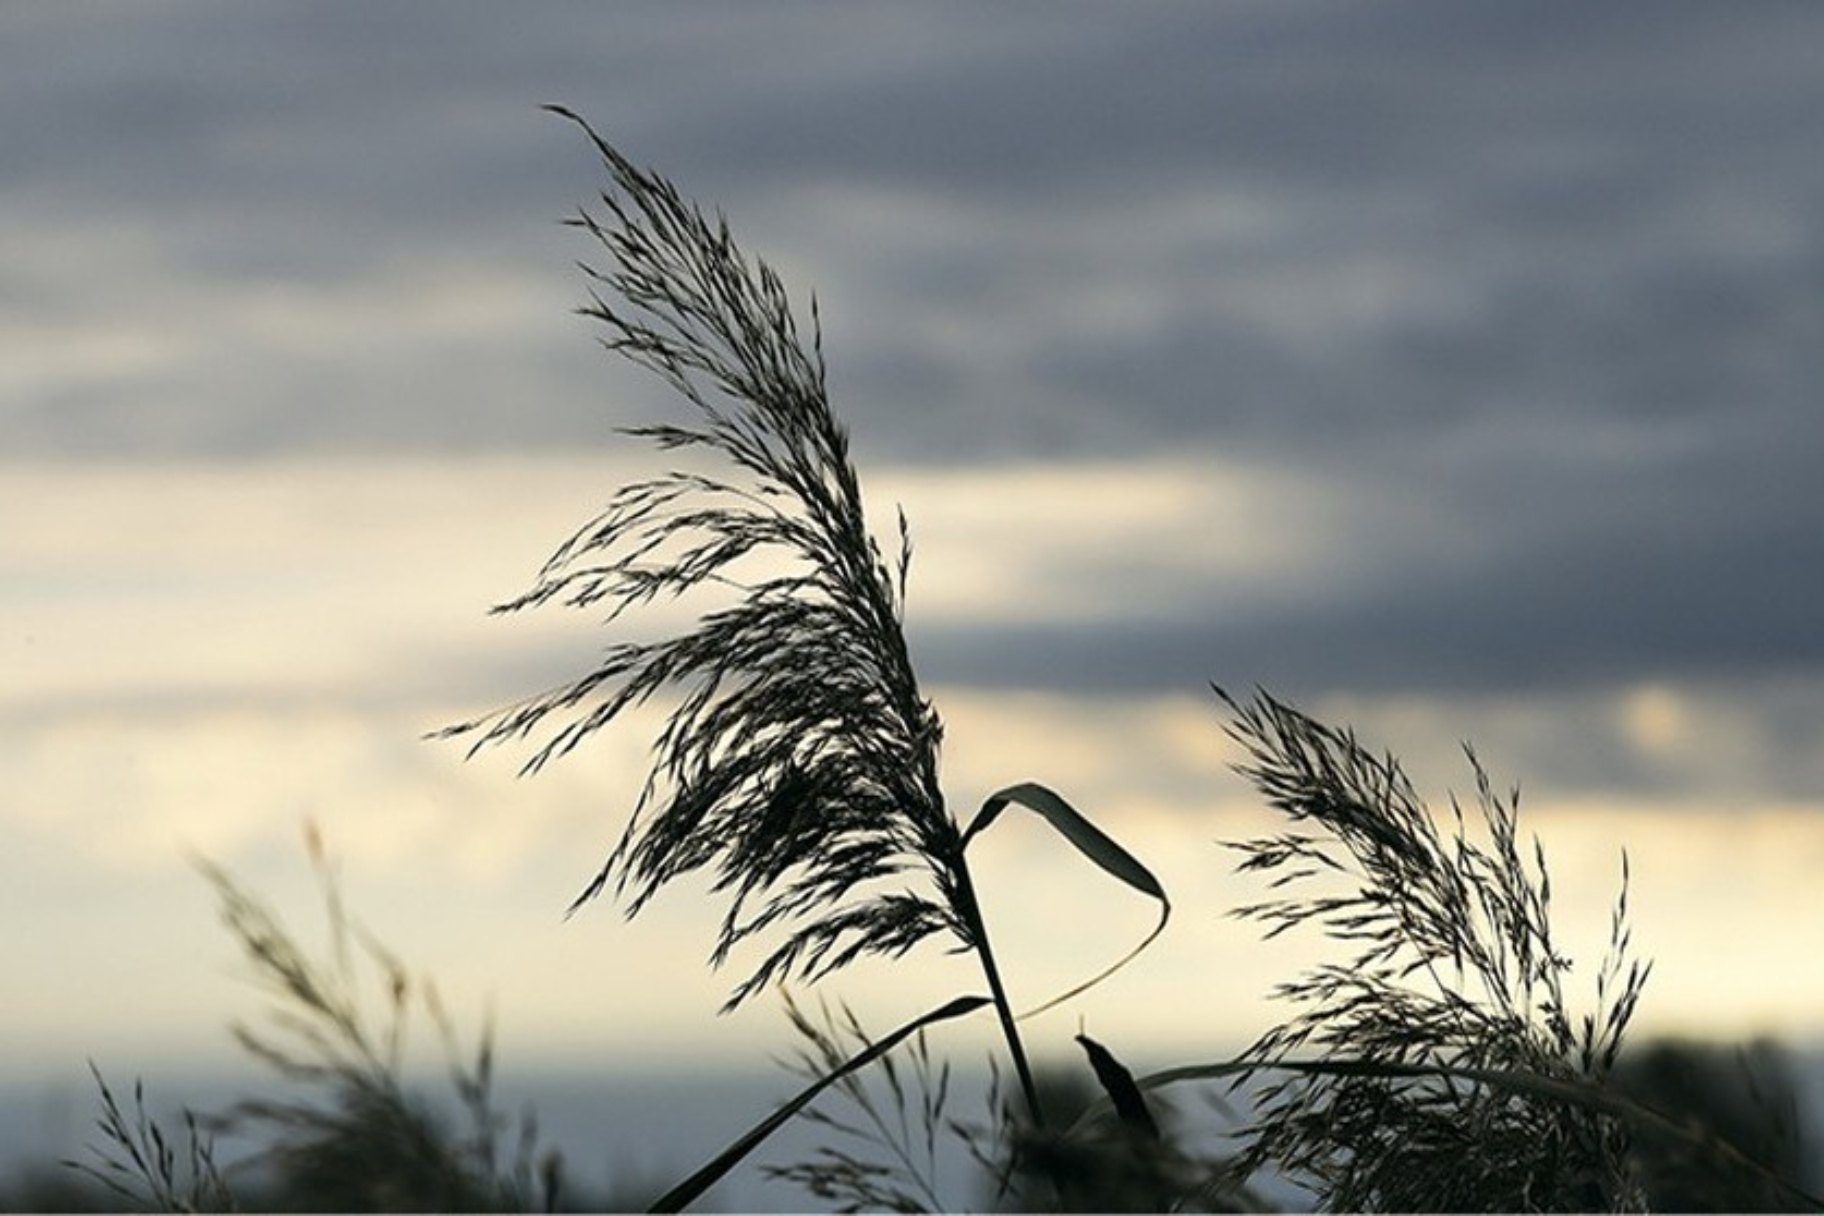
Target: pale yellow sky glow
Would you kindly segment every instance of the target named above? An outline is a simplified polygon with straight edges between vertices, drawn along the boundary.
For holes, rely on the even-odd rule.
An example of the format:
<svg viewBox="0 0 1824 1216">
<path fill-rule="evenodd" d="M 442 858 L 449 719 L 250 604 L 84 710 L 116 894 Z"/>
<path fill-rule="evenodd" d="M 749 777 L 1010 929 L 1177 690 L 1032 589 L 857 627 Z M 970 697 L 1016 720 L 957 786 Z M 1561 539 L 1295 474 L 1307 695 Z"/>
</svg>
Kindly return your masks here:
<svg viewBox="0 0 1824 1216">
<path fill-rule="evenodd" d="M 256 1010 L 189 855 L 223 863 L 315 931 L 299 827 L 315 819 L 343 864 L 354 909 L 411 963 L 436 975 L 471 1025 L 491 999 L 509 1061 L 577 1055 L 634 1064 L 665 1053 L 736 1060 L 790 1045 L 782 1017 L 764 1006 L 718 1022 L 712 1011 L 737 977 L 704 972 L 719 909 L 677 889 L 631 927 L 604 904 L 565 924 L 560 910 L 596 867 L 645 771 L 644 734 L 630 723 L 528 782 L 512 778 L 519 756 L 493 753 L 465 765 L 459 746 L 422 741 L 422 732 L 576 672 L 603 639 L 587 618 L 553 611 L 497 621 L 482 609 L 520 590 L 545 554 L 632 470 L 611 460 L 297 461 L 259 466 L 11 466 L 0 480 L 0 768 L 0 893 L 15 931 L 0 937 L 9 1068 L 68 1070 L 86 1056 L 129 1062 L 147 1053 L 227 1058 L 225 1022 Z M 1307 706 L 1399 751 L 1427 795 L 1470 788 L 1456 741 L 1474 737 L 1499 784 L 1539 782 L 1523 821 L 1546 840 L 1562 928 L 1592 979 L 1625 846 L 1633 862 L 1635 941 L 1658 965 L 1641 1014 L 1643 1029 L 1816 1036 L 1824 978 L 1800 959 L 1799 929 L 1824 915 L 1824 812 L 1806 801 L 1733 798 L 1727 782 L 1777 743 L 1701 690 L 1651 684 L 1577 696 L 1470 705 L 1359 696 Z M 1266 988 L 1321 952 L 1313 943 L 1262 944 L 1223 914 L 1246 896 L 1215 843 L 1274 826 L 1236 776 L 1199 655 L 1186 655 L 1183 694 L 1117 699 L 934 686 L 947 726 L 946 787 L 965 810 L 998 786 L 1030 778 L 1056 787 L 1156 869 L 1178 906 L 1172 930 L 1130 971 L 1039 1025 L 1062 1046 L 1078 1018 L 1137 1057 L 1188 1058 L 1231 1049 L 1267 1025 Z M 1120 595 L 1138 568 L 1152 588 L 1232 579 L 1261 600 L 1332 585 L 1347 535 L 1324 529 L 1332 505 L 1300 486 L 1310 517 L 1249 518 L 1243 508 L 1276 474 L 1155 464 L 1000 473 L 881 471 L 875 499 L 906 504 L 917 540 L 910 615 L 926 622 L 1098 617 L 1137 610 Z M 1113 958 L 1147 927 L 1151 910 L 1032 826 L 1007 825 L 983 842 L 982 881 L 1018 1000 L 1039 1000 Z M 1525 768 L 1569 734 L 1597 736 L 1692 778 L 1692 790 L 1659 800 L 1579 788 Z M 886 1021 L 977 985 L 963 964 L 935 952 L 906 964 L 857 968 L 826 987 Z"/>
</svg>

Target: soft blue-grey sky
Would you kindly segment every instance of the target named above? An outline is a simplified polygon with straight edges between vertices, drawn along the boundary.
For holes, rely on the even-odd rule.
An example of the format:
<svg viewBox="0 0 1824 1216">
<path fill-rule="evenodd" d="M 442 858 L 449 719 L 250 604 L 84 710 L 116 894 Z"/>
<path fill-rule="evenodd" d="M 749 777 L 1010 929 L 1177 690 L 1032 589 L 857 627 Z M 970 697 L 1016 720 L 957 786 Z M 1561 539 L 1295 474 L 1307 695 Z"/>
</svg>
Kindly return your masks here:
<svg viewBox="0 0 1824 1216">
<path fill-rule="evenodd" d="M 1824 924 L 1824 407 L 1824 8 L 1807 4 L 834 4 L 110 4 L 61 1 L 0 7 L 0 761 L 0 961 L 13 1067 L 208 1048 L 236 995 L 187 848 L 227 860 L 303 912 L 296 825 L 310 815 L 348 852 L 353 897 L 387 938 L 473 999 L 495 992 L 510 1047 L 634 1059 L 662 1045 L 701 1058 L 724 983 L 696 975 L 714 915 L 680 898 L 628 930 L 606 910 L 559 927 L 555 914 L 594 868 L 642 774 L 637 730 L 530 784 L 420 741 L 421 732 L 576 670 L 602 641 L 584 622 L 482 620 L 621 479 L 653 469 L 613 428 L 670 408 L 659 388 L 593 345 L 574 262 L 594 253 L 562 220 L 600 185 L 587 142 L 538 105 L 560 102 L 712 208 L 823 312 L 833 398 L 882 513 L 903 502 L 918 542 L 908 628 L 942 712 L 959 806 L 1010 780 L 1046 779 L 1153 851 L 1197 925 L 1090 1014 L 1159 1046 L 1250 1038 L 1284 964 L 1214 914 L 1236 900 L 1211 839 L 1251 824 L 1204 683 L 1268 684 L 1402 751 L 1428 788 L 1464 783 L 1456 742 L 1472 736 L 1502 782 L 1522 780 L 1563 863 L 1561 905 L 1601 935 L 1622 845 L 1634 855 L 1641 940 L 1663 960 L 1644 1008 L 1664 1026 L 1818 1034 L 1824 995 L 1798 948 Z M 1127 941 L 1125 921 L 1081 955 L 1034 944 L 1027 992 L 1048 992 Z M 1069 891 L 1071 869 L 1036 842 L 1006 863 L 1032 866 L 1029 892 Z M 1187 957 L 1232 981 L 1207 1009 L 1178 999 Z M 135 997 L 130 1026 L 68 965 L 76 957 Z M 1051 914 L 1038 895 L 1000 914 L 1043 944 Z M 781 1032 L 774 1014 L 745 1014 L 739 1048 Z"/>
</svg>

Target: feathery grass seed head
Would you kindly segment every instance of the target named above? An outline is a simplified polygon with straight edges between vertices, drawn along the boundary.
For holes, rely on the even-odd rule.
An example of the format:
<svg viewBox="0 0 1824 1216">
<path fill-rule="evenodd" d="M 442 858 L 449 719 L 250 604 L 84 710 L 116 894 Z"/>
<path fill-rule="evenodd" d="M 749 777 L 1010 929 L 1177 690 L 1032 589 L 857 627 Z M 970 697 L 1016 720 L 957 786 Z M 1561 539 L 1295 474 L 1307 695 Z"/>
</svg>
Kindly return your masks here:
<svg viewBox="0 0 1824 1216">
<path fill-rule="evenodd" d="M 1619 1125 L 1582 1105 L 1557 1099 L 1553 1083 L 1600 1087 L 1613 1061 L 1649 970 L 1627 959 L 1626 878 L 1613 918 L 1610 949 L 1597 978 L 1597 1012 L 1572 1019 L 1562 978 L 1571 965 L 1554 944 L 1549 914 L 1551 889 L 1542 847 L 1519 847 L 1517 790 L 1502 797 L 1471 750 L 1481 833 L 1471 833 L 1463 807 L 1452 801 L 1453 834 L 1447 841 L 1398 764 L 1263 692 L 1245 706 L 1217 690 L 1235 715 L 1229 730 L 1247 755 L 1238 768 L 1294 824 L 1294 831 L 1237 844 L 1241 870 L 1271 874 L 1276 897 L 1235 910 L 1265 927 L 1268 938 L 1309 924 L 1346 948 L 1346 961 L 1319 965 L 1275 990 L 1298 1011 L 1261 1037 L 1242 1058 L 1252 1071 L 1280 1076 L 1264 1088 L 1246 1157 L 1252 1167 L 1271 1162 L 1315 1180 L 1328 1205 L 1343 1210 L 1589 1209 L 1637 1204 Z M 1521 1078 L 1506 1086 L 1475 1082 L 1466 1073 Z"/>
<path fill-rule="evenodd" d="M 550 558 L 530 591 L 500 607 L 507 612 L 554 601 L 578 608 L 606 605 L 611 621 L 631 608 L 712 586 L 737 593 L 735 603 L 700 612 L 694 629 L 656 642 L 618 641 L 589 673 L 564 686 L 443 733 L 472 735 L 476 747 L 523 738 L 557 723 L 525 766 L 530 771 L 569 751 L 628 709 L 660 695 L 676 698 L 644 790 L 624 833 L 577 905 L 612 885 L 631 916 L 671 879 L 706 869 L 729 902 L 712 957 L 718 965 L 749 938 L 776 927 L 787 935 L 735 991 L 730 1006 L 788 973 L 813 979 L 865 953 L 899 955 L 935 932 L 972 940 L 957 911 L 953 863 L 961 844 L 938 787 L 939 718 L 920 692 L 901 629 L 909 540 L 890 565 L 867 528 L 846 434 L 829 409 L 814 301 L 808 349 L 778 275 L 740 251 L 722 218 L 711 221 L 664 179 L 638 168 L 567 110 L 591 137 L 612 178 L 599 209 L 572 220 L 608 252 L 606 269 L 590 268 L 591 302 L 581 311 L 605 327 L 604 345 L 654 372 L 695 408 L 690 420 L 632 429 L 662 450 L 687 449 L 722 460 L 725 474 L 675 472 L 627 486 Z M 744 583 L 739 576 L 760 556 L 782 571 Z"/>
</svg>

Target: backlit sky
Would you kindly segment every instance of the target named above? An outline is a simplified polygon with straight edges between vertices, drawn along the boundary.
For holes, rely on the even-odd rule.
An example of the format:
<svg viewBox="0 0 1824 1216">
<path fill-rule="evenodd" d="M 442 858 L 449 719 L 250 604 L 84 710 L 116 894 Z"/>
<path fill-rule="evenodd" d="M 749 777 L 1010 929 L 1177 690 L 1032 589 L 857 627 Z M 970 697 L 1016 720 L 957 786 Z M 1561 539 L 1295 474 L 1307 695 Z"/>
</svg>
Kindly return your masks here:
<svg viewBox="0 0 1824 1216">
<path fill-rule="evenodd" d="M 1636 942 L 1659 963 L 1640 1016 L 1648 1029 L 1819 1036 L 1824 988 L 1812 955 L 1824 918 L 1824 240 L 1824 8 L 1800 4 L 1170 4 L 107 5 L 61 1 L 0 7 L 0 1068 L 13 1075 L 232 1055 L 223 1024 L 258 1012 L 188 856 L 218 860 L 314 930 L 300 825 L 321 824 L 361 916 L 410 962 L 436 974 L 465 1022 L 493 1002 L 507 1060 L 743 1059 L 790 1046 L 775 1007 L 711 1016 L 734 976 L 703 974 L 719 911 L 680 890 L 629 927 L 606 905 L 559 919 L 612 840 L 644 772 L 641 731 L 620 731 L 531 782 L 421 734 L 581 670 L 604 639 L 588 620 L 484 617 L 623 481 L 658 467 L 613 428 L 669 407 L 659 388 L 594 345 L 573 261 L 593 253 L 562 220 L 599 185 L 587 143 L 537 105 L 559 101 L 710 207 L 822 309 L 833 393 L 881 523 L 903 504 L 917 540 L 908 626 L 925 683 L 946 719 L 949 795 L 960 808 L 1017 779 L 1051 783 L 1156 867 L 1180 909 L 1158 951 L 1077 1007 L 1092 1034 L 1174 1062 L 1222 1053 L 1265 1027 L 1263 992 L 1315 949 L 1262 945 L 1220 914 L 1245 897 L 1214 842 L 1271 826 L 1237 777 L 1206 682 L 1268 686 L 1400 753 L 1426 792 L 1469 788 L 1458 744 L 1469 738 L 1545 840 L 1569 937 L 1597 951 L 1625 846 L 1633 860 Z M 1149 919 L 1036 831 L 1011 827 L 981 863 L 1016 989 L 1037 999 L 1119 952 Z M 979 983 L 937 956 L 831 982 L 885 1022 Z"/>
</svg>

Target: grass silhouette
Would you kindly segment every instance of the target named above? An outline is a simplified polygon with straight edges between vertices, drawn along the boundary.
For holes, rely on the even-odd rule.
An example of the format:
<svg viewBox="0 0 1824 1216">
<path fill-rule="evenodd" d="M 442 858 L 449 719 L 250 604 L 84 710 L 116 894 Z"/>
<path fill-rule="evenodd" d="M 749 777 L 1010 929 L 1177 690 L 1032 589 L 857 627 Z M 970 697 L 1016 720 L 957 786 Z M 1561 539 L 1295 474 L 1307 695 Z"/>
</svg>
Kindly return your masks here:
<svg viewBox="0 0 1824 1216">
<path fill-rule="evenodd" d="M 938 1135 L 957 1135 L 998 1181 L 990 1202 L 1093 1209 L 1258 1207 L 1268 1174 L 1292 1179 L 1328 1210 L 1575 1210 L 1636 1208 L 1657 1192 L 1642 1170 L 1722 1163 L 1753 1178 L 1775 1204 L 1820 1207 L 1785 1162 L 1758 1161 L 1721 1127 L 1693 1123 L 1614 1081 L 1649 968 L 1632 960 L 1625 873 L 1592 1010 L 1578 1013 L 1566 995 L 1543 847 L 1522 845 L 1516 795 L 1499 795 L 1472 753 L 1474 813 L 1453 802 L 1448 821 L 1419 801 L 1399 764 L 1262 691 L 1245 703 L 1218 691 L 1248 779 L 1290 825 L 1274 836 L 1235 843 L 1241 870 L 1270 879 L 1275 896 L 1235 911 L 1270 937 L 1312 927 L 1343 955 L 1279 987 L 1290 1012 L 1239 1057 L 1133 1077 L 1115 1046 L 1078 1037 L 1099 1097 L 1069 1121 L 1050 1120 L 982 914 L 968 847 L 1014 806 L 1036 815 L 1105 875 L 1157 904 L 1161 931 L 1172 903 L 1150 870 L 1051 788 L 1027 780 L 1006 786 L 965 819 L 945 802 L 940 775 L 941 720 L 919 685 L 903 629 L 912 547 L 903 513 L 890 557 L 869 528 L 846 434 L 829 404 L 815 301 L 801 319 L 778 276 L 664 178 L 636 166 L 570 111 L 558 112 L 581 126 L 610 175 L 598 209 L 572 221 L 606 255 L 583 313 L 604 327 L 604 345 L 658 375 L 690 408 L 683 420 L 633 429 L 632 436 L 714 470 L 679 469 L 624 487 L 549 558 L 532 587 L 498 611 L 554 604 L 600 612 L 621 635 L 590 670 L 560 686 L 438 732 L 481 747 L 530 742 L 533 772 L 649 701 L 669 707 L 643 788 L 620 836 L 571 908 L 608 894 L 632 917 L 678 877 L 706 872 L 722 914 L 707 960 L 719 968 L 750 944 L 765 952 L 727 998 L 730 1008 L 774 986 L 820 984 L 863 955 L 898 957 L 932 940 L 977 958 L 988 993 L 953 995 L 876 1038 L 851 1018 L 786 1008 L 805 1044 L 803 1089 L 654 1202 L 655 1211 L 687 1207 L 792 1118 L 808 1117 L 833 1138 L 808 1160 L 773 1171 L 839 1208 L 912 1210 L 943 1205 L 932 1169 Z M 522 1207 L 559 1201 L 562 1165 L 538 1154 L 529 1124 L 510 1155 L 489 1096 L 493 1057 L 485 1031 L 472 1064 L 451 1048 L 452 1078 L 471 1130 L 455 1134 L 397 1084 L 406 1010 L 419 1002 L 454 1044 L 435 994 L 349 921 L 325 880 L 337 952 L 328 963 L 307 956 L 256 899 L 210 868 L 227 923 L 286 1010 L 274 1032 L 236 1031 L 241 1045 L 318 1099 L 245 1104 L 234 1113 L 275 1137 L 269 1159 L 300 1177 L 321 1179 L 322 1207 Z M 162 1131 L 126 1117 L 104 1084 L 103 1171 L 154 1207 L 218 1201 L 207 1145 L 194 1140 L 188 1177 Z M 931 1056 L 929 1029 L 987 1008 L 995 1010 L 1020 1102 L 993 1093 L 985 1126 L 948 1114 L 948 1071 Z M 1200 1153 L 1154 1103 L 1161 1088 L 1251 1086 L 1228 1153 Z M 695 605 L 694 625 L 671 636 L 643 640 L 629 621 L 659 600 Z M 351 992 L 351 942 L 377 967 L 388 1014 L 372 1024 Z"/>
<path fill-rule="evenodd" d="M 491 1025 L 483 1027 L 472 1053 L 461 1051 L 452 1019 L 430 980 L 419 977 L 346 911 L 333 864 L 313 826 L 305 833 L 329 938 L 326 951 L 310 952 L 281 916 L 217 865 L 200 863 L 226 928 L 249 967 L 249 978 L 270 1000 L 262 1020 L 232 1024 L 238 1047 L 265 1066 L 279 1087 L 275 1094 L 248 1097 L 217 1113 L 184 1112 L 181 1142 L 147 1113 L 144 1089 L 135 1083 L 133 1117 L 128 1117 L 98 1069 L 95 1074 L 103 1109 L 90 1160 L 69 1163 L 139 1211 L 221 1211 L 247 1207 L 308 1211 L 534 1211 L 592 1198 L 572 1193 L 560 1154 L 542 1147 L 532 1113 L 511 1118 L 498 1109 L 493 1096 L 494 1056 Z M 411 1026 L 428 1022 L 443 1049 L 451 1095 L 439 1102 L 407 1080 L 405 1049 Z M 250 1140 L 259 1147 L 230 1166 L 218 1165 L 213 1146 L 218 1135 Z"/>
<path fill-rule="evenodd" d="M 719 967 L 748 939 L 777 930 L 784 938 L 732 993 L 731 1008 L 778 979 L 819 980 L 865 954 L 900 956 L 934 935 L 979 959 L 989 996 L 961 996 L 914 1020 L 918 1025 L 992 1004 L 1034 1120 L 1044 1115 L 978 900 L 966 848 L 1012 804 L 1031 809 L 1106 873 L 1160 902 L 1162 929 L 1170 906 L 1152 873 L 1049 788 L 1024 781 L 996 793 L 966 825 L 949 812 L 939 778 L 940 717 L 921 691 L 901 626 L 912 546 L 902 513 L 896 557 L 890 562 L 868 527 L 846 433 L 829 407 L 815 301 L 807 344 L 778 275 L 740 250 L 725 220 L 711 221 L 669 182 L 634 165 L 570 111 L 557 110 L 583 128 L 610 174 L 599 211 L 574 220 L 610 257 L 608 268 L 587 270 L 595 287 L 584 313 L 605 327 L 604 345 L 655 373 L 692 407 L 690 419 L 632 430 L 661 449 L 716 457 L 724 473 L 675 472 L 628 486 L 555 552 L 530 590 L 498 609 L 509 612 L 556 601 L 574 608 L 607 608 L 609 623 L 642 606 L 712 589 L 735 598 L 702 611 L 693 630 L 657 641 L 618 641 L 594 669 L 565 685 L 443 732 L 473 738 L 472 749 L 519 740 L 557 723 L 525 766 L 532 772 L 661 692 L 675 697 L 644 791 L 620 840 L 576 904 L 612 888 L 631 917 L 674 878 L 708 869 L 728 903 L 710 960 Z"/>
</svg>

